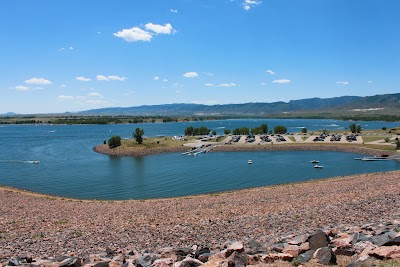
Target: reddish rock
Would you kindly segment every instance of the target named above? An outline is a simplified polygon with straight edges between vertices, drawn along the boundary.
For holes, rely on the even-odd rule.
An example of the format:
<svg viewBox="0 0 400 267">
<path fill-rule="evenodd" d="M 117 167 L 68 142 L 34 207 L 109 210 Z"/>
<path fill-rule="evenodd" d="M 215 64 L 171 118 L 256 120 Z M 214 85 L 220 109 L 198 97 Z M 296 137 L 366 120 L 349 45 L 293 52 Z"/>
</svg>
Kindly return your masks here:
<svg viewBox="0 0 400 267">
<path fill-rule="evenodd" d="M 158 267 L 171 267 L 173 265 L 173 261 L 172 258 L 161 258 L 163 259 L 158 259 L 153 262 L 153 266 Z"/>
<path fill-rule="evenodd" d="M 326 234 L 326 233 L 321 230 L 318 230 L 318 231 L 308 238 L 308 240 L 310 247 L 311 250 L 317 250 L 318 248 L 327 247 L 329 243 L 329 238 Z"/>
<path fill-rule="evenodd" d="M 270 263 L 274 262 L 278 260 L 288 261 L 292 261 L 294 257 L 293 255 L 286 253 L 270 253 L 262 257 L 262 261 L 266 263 Z"/>
<path fill-rule="evenodd" d="M 369 252 L 369 255 L 376 258 L 381 259 L 395 259 L 400 258 L 400 246 L 384 246 L 376 248 Z"/>
<path fill-rule="evenodd" d="M 308 236 L 305 234 L 297 236 L 295 238 L 289 241 L 288 242 L 289 245 L 299 245 L 307 241 Z"/>
<path fill-rule="evenodd" d="M 295 257 L 296 257 L 300 254 L 308 250 L 309 248 L 309 243 L 307 242 L 300 245 L 301 246 L 297 245 L 290 245 L 286 246 L 286 247 L 283 251 L 283 253 L 287 253 L 293 255 Z"/>
<path fill-rule="evenodd" d="M 120 263 L 115 261 L 111 261 L 109 264 L 109 267 L 121 267 L 121 264 Z"/>
</svg>

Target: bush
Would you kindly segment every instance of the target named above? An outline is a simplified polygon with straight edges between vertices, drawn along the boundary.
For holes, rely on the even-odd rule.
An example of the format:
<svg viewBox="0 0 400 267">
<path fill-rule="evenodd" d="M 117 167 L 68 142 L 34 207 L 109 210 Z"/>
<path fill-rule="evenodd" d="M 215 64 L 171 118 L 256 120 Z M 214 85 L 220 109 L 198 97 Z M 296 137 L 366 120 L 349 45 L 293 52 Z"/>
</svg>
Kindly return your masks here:
<svg viewBox="0 0 400 267">
<path fill-rule="evenodd" d="M 229 129 L 225 129 L 224 132 L 225 136 L 226 135 L 230 134 L 230 130 Z"/>
<path fill-rule="evenodd" d="M 104 145 L 108 143 L 107 142 L 105 139 L 103 142 Z"/>
<path fill-rule="evenodd" d="M 110 148 L 115 148 L 119 146 L 121 146 L 121 137 L 119 136 L 113 136 L 109 139 L 108 143 Z"/>
<path fill-rule="evenodd" d="M 307 128 L 302 128 L 301 132 L 305 134 L 306 132 L 307 134 Z"/>
</svg>

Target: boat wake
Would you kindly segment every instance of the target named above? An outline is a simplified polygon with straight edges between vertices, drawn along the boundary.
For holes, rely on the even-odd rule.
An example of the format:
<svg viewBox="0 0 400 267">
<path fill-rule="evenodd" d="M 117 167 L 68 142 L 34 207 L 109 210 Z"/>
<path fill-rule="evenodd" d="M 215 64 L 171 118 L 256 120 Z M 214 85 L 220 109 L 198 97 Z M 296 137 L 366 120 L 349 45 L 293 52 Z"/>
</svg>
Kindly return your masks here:
<svg viewBox="0 0 400 267">
<path fill-rule="evenodd" d="M 0 160 L 0 163 L 18 163 L 33 164 L 38 164 L 41 162 L 38 160 Z"/>
</svg>

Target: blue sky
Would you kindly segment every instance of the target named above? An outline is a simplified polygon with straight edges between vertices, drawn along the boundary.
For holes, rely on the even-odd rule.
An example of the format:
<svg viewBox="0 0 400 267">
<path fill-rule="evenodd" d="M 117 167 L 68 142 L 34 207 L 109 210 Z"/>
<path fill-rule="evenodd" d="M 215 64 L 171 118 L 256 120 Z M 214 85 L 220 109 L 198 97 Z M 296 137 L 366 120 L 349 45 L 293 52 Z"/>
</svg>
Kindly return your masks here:
<svg viewBox="0 0 400 267">
<path fill-rule="evenodd" d="M 116 0 L 112 1 L 100 0 L 1 0 L 0 23 L 1 44 L 0 55 L 1 89 L 0 113 L 13 112 L 28 114 L 35 113 L 53 113 L 108 107 L 123 107 L 158 104 L 181 103 L 222 104 L 233 103 L 286 101 L 315 97 L 325 98 L 346 95 L 361 96 L 400 92 L 400 1 L 396 0 L 147 0 Z"/>
</svg>

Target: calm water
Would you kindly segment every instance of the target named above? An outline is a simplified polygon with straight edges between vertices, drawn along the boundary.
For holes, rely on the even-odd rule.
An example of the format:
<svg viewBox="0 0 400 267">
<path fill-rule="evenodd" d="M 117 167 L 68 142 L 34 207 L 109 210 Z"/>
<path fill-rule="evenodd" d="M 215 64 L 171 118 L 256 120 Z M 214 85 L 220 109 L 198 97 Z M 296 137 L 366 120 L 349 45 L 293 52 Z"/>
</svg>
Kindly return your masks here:
<svg viewBox="0 0 400 267">
<path fill-rule="evenodd" d="M 266 122 L 270 129 L 277 125 L 284 125 L 292 132 L 304 127 L 311 131 L 326 128 L 333 131 L 347 128 L 350 122 L 331 120 L 235 120 L 183 123 L 168 123 L 117 125 L 85 125 L 63 126 L 42 125 L 38 126 L 28 125 L 12 125 L 0 126 L 0 184 L 50 194 L 76 198 L 95 199 L 138 199 L 179 196 L 215 192 L 329 177 L 343 175 L 400 169 L 400 163 L 395 161 L 364 162 L 352 160 L 359 155 L 349 153 L 308 151 L 302 152 L 256 152 L 214 153 L 202 154 L 196 157 L 184 156 L 180 154 L 171 154 L 142 157 L 111 157 L 93 152 L 91 148 L 113 135 L 119 135 L 124 138 L 128 138 L 136 127 L 144 128 L 146 136 L 165 135 L 181 135 L 186 127 L 190 125 L 196 127 L 205 126 L 220 133 L 225 129 L 232 129 L 243 126 L 252 128 Z M 399 127 L 400 123 L 374 122 L 358 122 L 366 129 L 390 128 Z M 324 169 L 313 169 L 311 159 L 319 159 Z M 41 164 L 32 164 L 31 160 L 39 160 Z M 252 159 L 253 165 L 247 165 L 247 159 Z"/>
</svg>

